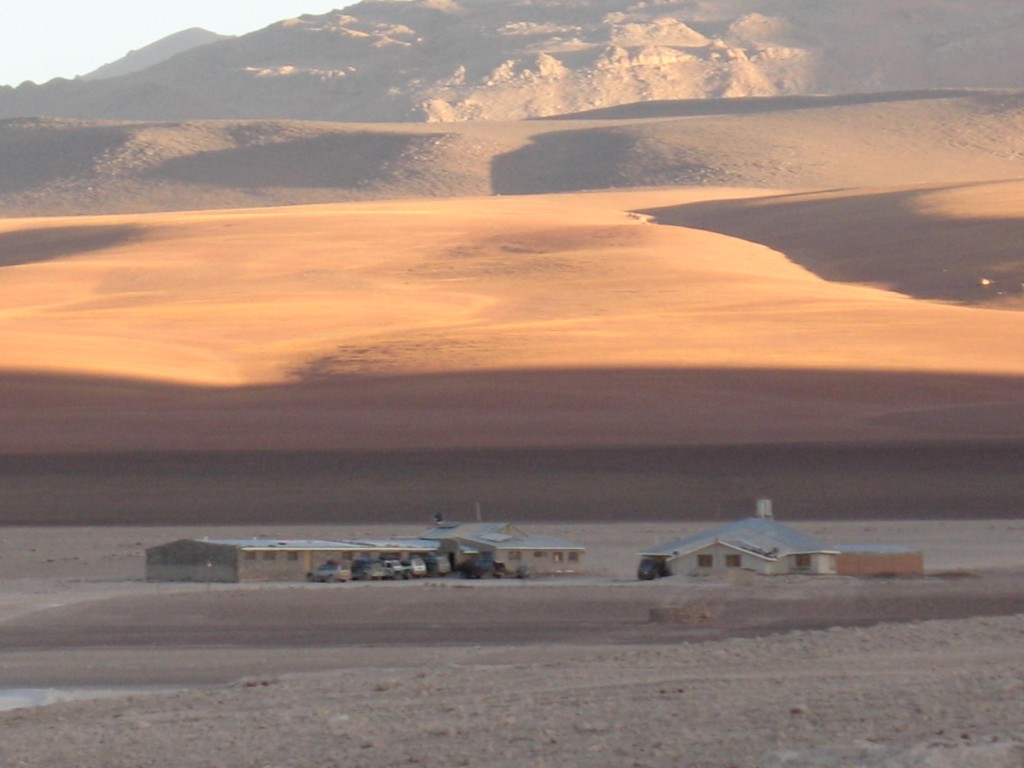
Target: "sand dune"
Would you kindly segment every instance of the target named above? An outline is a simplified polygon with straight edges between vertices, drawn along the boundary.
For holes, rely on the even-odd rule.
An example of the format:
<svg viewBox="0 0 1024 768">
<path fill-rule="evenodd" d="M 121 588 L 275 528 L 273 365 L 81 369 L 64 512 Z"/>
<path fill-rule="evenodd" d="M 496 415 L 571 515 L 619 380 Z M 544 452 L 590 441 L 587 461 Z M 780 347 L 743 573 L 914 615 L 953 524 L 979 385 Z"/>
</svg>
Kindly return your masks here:
<svg viewBox="0 0 1024 768">
<path fill-rule="evenodd" d="M 579 197 L 383 202 L 310 208 L 2 223 L 3 234 L 28 261 L 61 240 L 63 257 L 19 266 L 2 275 L 9 301 L 3 330 L 3 356 L 7 369 L 125 376 L 210 384 L 265 383 L 334 373 L 401 374 L 470 370 L 569 367 L 807 368 L 1020 374 L 1024 366 L 1016 353 L 1024 340 L 1002 314 L 919 302 L 879 289 L 824 281 L 772 250 L 715 233 L 652 225 L 591 195 Z M 963 263 L 960 253 L 929 251 L 930 269 Z M 673 200 L 672 192 L 651 192 L 634 201 L 648 209 Z M 111 233 L 131 232 L 128 242 L 106 242 Z M 909 253 L 900 269 L 913 271 Z"/>
<path fill-rule="evenodd" d="M 619 445 L 840 440 L 1003 439 L 1020 434 L 1023 329 L 1017 313 L 924 301 L 874 287 L 825 280 L 775 250 L 722 234 L 648 222 L 626 207 L 656 212 L 666 219 L 711 206 L 780 206 L 803 198 L 727 190 L 715 204 L 695 190 L 403 201 L 275 209 L 64 219 L 4 220 L 0 240 L 15 245 L 0 278 L 6 301 L 0 332 L 9 407 L 4 450 L 44 452 L 59 449 L 369 449 L 488 446 Z M 870 226 L 875 243 L 903 249 L 905 270 L 964 270 L 966 262 L 957 248 L 906 248 L 901 221 L 881 218 Z M 1007 185 L 964 187 L 965 211 L 1006 216 Z M 955 189 L 904 192 L 912 199 L 933 200 L 932 213 L 959 210 Z M 852 195 L 834 197 L 836 221 L 877 203 Z M 885 283 L 890 276 L 869 259 L 854 276 L 861 282 Z M 1007 243 L 992 242 L 991 258 L 973 265 L 986 273 L 1001 266 Z M 28 391 L 51 405 L 47 411 L 22 399 Z"/>
<path fill-rule="evenodd" d="M 364 125 L 286 121 L 207 121 L 176 123 L 91 123 L 62 120 L 0 121 L 0 213 L 8 216 L 132 212 L 245 207 L 378 199 L 562 192 L 596 189 L 692 186 L 806 190 L 969 182 L 1021 177 L 1024 148 L 1021 92 L 938 92 L 846 97 L 804 97 L 646 103 L 623 107 L 578 119 L 440 125 Z"/>
<path fill-rule="evenodd" d="M 5 468 L 4 520 L 26 522 L 321 519 L 447 510 L 483 498 L 513 517 L 675 515 L 681 504 L 711 516 L 721 503 L 771 494 L 802 515 L 824 508 L 854 515 L 1001 515 L 1020 505 L 1019 436 L 1024 433 L 1023 332 L 1011 281 L 1019 272 L 1018 181 L 807 192 L 745 188 L 628 189 L 578 194 L 366 201 L 332 205 L 0 220 L 0 361 L 4 425 L 0 453 L 40 457 Z M 903 168 L 940 156 L 966 176 L 970 165 L 929 150 Z M 94 463 L 64 465 L 59 457 L 99 453 Z M 522 123 L 506 136 L 525 148 L 530 135 Z M 753 446 L 750 457 L 722 453 L 714 446 Z M 143 466 L 120 466 L 126 452 L 148 456 Z M 673 446 L 712 446 L 692 454 L 662 454 Z M 1010 453 L 995 460 L 988 448 L 1006 443 Z M 258 452 L 238 466 L 230 452 Z"/>
</svg>

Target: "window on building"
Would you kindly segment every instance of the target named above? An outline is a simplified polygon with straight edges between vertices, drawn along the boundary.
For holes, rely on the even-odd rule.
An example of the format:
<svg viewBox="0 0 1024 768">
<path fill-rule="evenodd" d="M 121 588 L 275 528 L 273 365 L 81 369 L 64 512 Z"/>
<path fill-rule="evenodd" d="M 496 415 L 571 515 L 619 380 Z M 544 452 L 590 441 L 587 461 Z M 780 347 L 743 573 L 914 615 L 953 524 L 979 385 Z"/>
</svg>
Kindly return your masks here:
<svg viewBox="0 0 1024 768">
<path fill-rule="evenodd" d="M 253 551 L 245 551 L 244 554 L 244 560 L 255 560 L 257 557 L 257 553 Z"/>
<path fill-rule="evenodd" d="M 552 560 L 555 562 L 563 562 L 564 552 L 557 551 L 552 553 Z"/>
<path fill-rule="evenodd" d="M 517 550 L 509 551 L 509 560 L 521 560 L 521 552 Z"/>
<path fill-rule="evenodd" d="M 697 556 L 697 566 L 700 568 L 713 568 L 713 555 L 709 554 L 701 554 Z"/>
<path fill-rule="evenodd" d="M 579 559 L 579 553 L 574 551 L 568 553 L 568 560 L 572 562 L 577 562 Z"/>
<path fill-rule="evenodd" d="M 262 553 L 262 560 L 272 561 L 276 559 L 276 552 L 270 551 L 266 551 Z"/>
<path fill-rule="evenodd" d="M 809 570 L 812 566 L 812 558 L 810 554 L 797 554 L 795 557 L 795 565 L 797 569 L 802 569 Z"/>
<path fill-rule="evenodd" d="M 543 551 L 534 551 L 534 557 L 537 558 L 542 558 L 546 555 Z"/>
<path fill-rule="evenodd" d="M 737 554 L 730 554 L 725 556 L 725 563 L 726 567 L 735 568 L 741 567 L 741 556 Z"/>
<path fill-rule="evenodd" d="M 299 561 L 299 553 L 295 551 L 289 551 L 287 554 L 287 559 L 290 561 Z"/>
</svg>

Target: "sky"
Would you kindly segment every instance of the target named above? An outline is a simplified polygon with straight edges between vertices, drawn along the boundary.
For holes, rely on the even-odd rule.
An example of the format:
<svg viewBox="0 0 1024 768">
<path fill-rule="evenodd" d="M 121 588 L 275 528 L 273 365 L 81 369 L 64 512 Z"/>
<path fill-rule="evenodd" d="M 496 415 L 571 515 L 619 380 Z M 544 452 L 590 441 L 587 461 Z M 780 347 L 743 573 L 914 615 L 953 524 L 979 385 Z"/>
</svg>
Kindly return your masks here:
<svg viewBox="0 0 1024 768">
<path fill-rule="evenodd" d="M 319 14 L 351 4 L 354 0 L 158 0 L 52 0 L 36 3 L 25 0 L 0 0 L 0 85 L 17 85 L 27 80 L 42 83 L 56 77 L 70 78 L 84 74 L 171 34 L 193 27 L 200 27 L 223 35 L 238 35 L 257 30 L 275 22 L 308 13 Z"/>
</svg>

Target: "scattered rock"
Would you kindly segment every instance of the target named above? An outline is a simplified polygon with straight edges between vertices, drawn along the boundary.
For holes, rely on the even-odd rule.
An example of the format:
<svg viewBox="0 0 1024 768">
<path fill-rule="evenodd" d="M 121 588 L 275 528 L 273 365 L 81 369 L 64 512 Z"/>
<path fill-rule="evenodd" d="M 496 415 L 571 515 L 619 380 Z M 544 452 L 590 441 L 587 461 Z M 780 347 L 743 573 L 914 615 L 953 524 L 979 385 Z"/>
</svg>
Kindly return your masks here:
<svg viewBox="0 0 1024 768">
<path fill-rule="evenodd" d="M 716 618 L 708 605 L 701 603 L 692 605 L 657 607 L 650 610 L 650 621 L 658 623 L 699 624 L 711 622 Z"/>
<path fill-rule="evenodd" d="M 600 720 L 591 721 L 587 720 L 576 721 L 573 726 L 576 731 L 580 733 L 587 733 L 591 734 L 600 733 L 607 733 L 612 729 L 608 722 Z"/>
</svg>

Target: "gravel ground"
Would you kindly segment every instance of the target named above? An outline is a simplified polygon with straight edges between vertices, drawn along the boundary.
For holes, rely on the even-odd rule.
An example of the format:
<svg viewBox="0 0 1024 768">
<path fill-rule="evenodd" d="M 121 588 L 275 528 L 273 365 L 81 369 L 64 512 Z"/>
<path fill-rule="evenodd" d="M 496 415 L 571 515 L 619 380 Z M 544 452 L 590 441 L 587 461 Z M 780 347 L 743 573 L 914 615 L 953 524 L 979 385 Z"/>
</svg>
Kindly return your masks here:
<svg viewBox="0 0 1024 768">
<path fill-rule="evenodd" d="M 962 552 L 985 551 L 1000 567 L 907 580 L 767 579 L 753 587 L 672 579 L 647 584 L 602 574 L 572 582 L 253 586 L 153 585 L 129 577 L 130 547 L 143 534 L 131 529 L 79 549 L 73 565 L 84 578 L 6 578 L 0 596 L 0 681 L 9 701 L 53 704 L 0 711 L 0 766 L 144 767 L 423 766 L 666 766 L 709 767 L 1022 768 L 1024 759 L 1024 576 L 1016 523 L 954 524 L 961 545 L 955 558 L 930 549 L 934 566 L 970 566 Z M 40 557 L 54 537 L 7 531 L 2 563 L 19 562 L 14 545 L 32 542 Z M 617 531 L 594 531 L 595 552 L 626 556 L 610 544 Z M 873 536 L 912 529 L 872 525 Z M 934 525 L 927 541 L 947 541 Z"/>
<path fill-rule="evenodd" d="M 4 766 L 51 766 L 68 762 L 80 766 L 376 766 L 380 765 L 603 766 L 1021 766 L 1024 751 L 1024 617 L 1016 616 L 787 633 L 764 637 L 646 647 L 557 646 L 409 648 L 400 666 L 370 666 L 309 674 L 250 676 L 227 687 L 58 704 L 0 714 L 4 735 L 0 755 Z"/>
</svg>

